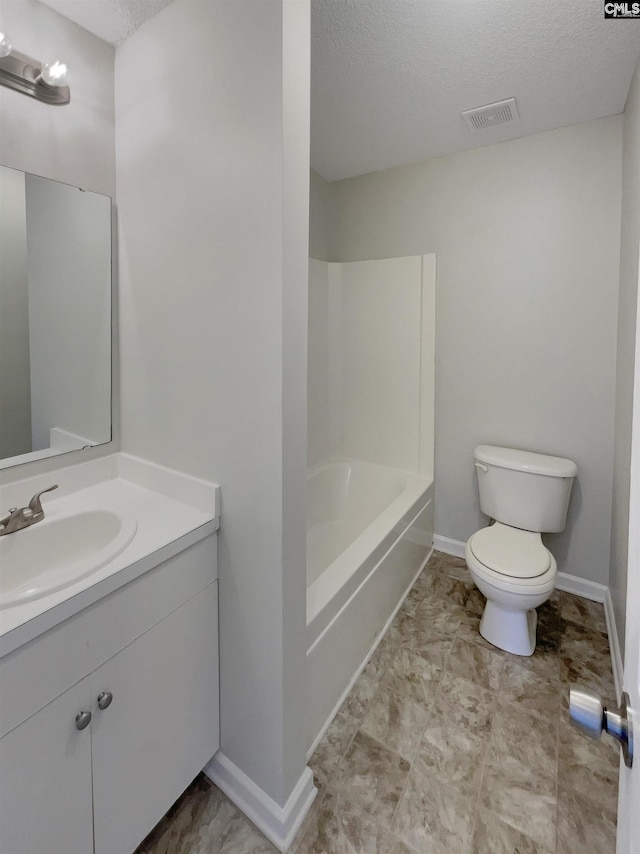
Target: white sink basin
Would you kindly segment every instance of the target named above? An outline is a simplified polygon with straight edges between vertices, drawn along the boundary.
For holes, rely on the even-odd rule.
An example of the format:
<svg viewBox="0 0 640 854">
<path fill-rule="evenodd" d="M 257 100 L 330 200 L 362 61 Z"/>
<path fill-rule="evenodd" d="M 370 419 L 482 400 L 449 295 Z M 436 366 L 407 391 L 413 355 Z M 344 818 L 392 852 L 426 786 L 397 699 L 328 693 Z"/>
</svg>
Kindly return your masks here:
<svg viewBox="0 0 640 854">
<path fill-rule="evenodd" d="M 106 565 L 127 547 L 136 533 L 137 521 L 133 515 L 105 507 L 75 507 L 51 513 L 42 521 L 22 530 L 0 537 L 0 609 L 38 598 L 68 586 Z"/>
</svg>

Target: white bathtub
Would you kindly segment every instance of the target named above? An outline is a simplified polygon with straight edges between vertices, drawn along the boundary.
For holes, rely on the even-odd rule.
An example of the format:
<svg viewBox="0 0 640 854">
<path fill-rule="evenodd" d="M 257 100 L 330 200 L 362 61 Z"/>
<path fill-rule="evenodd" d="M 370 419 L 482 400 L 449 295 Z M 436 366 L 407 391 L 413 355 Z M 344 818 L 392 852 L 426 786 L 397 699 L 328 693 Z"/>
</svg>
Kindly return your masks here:
<svg viewBox="0 0 640 854">
<path fill-rule="evenodd" d="M 359 461 L 335 460 L 316 467 L 309 472 L 307 504 L 307 672 L 308 744 L 310 751 L 319 739 L 395 613 L 432 548 L 433 536 L 433 479 Z"/>
</svg>

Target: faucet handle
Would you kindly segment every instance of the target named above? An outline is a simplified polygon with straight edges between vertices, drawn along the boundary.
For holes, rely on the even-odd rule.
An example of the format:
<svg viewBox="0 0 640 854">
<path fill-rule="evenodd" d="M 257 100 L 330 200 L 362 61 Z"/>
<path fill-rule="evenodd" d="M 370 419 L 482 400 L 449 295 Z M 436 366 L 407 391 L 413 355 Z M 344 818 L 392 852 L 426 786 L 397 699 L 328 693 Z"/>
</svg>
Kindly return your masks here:
<svg viewBox="0 0 640 854">
<path fill-rule="evenodd" d="M 43 514 L 44 512 L 41 504 L 40 497 L 42 495 L 45 493 L 50 492 L 58 488 L 58 484 L 55 484 L 35 494 L 30 501 L 28 506 L 31 511 L 34 515 Z"/>
</svg>

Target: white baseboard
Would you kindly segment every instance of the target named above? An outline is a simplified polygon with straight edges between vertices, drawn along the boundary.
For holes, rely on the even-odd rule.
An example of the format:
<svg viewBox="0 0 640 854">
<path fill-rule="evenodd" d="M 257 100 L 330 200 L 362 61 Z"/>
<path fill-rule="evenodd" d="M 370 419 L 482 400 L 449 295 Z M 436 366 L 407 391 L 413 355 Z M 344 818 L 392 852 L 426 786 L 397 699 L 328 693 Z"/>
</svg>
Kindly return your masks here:
<svg viewBox="0 0 640 854">
<path fill-rule="evenodd" d="M 436 534 L 434 537 L 434 549 L 459 558 L 464 558 L 465 554 L 465 549 L 466 543 Z"/>
<path fill-rule="evenodd" d="M 613 604 L 609 589 L 607 589 L 604 604 L 605 614 L 611 655 L 615 689 L 616 693 L 616 699 L 620 702 L 623 685 L 623 664 Z"/>
<path fill-rule="evenodd" d="M 281 852 L 287 852 L 317 793 L 310 768 L 306 767 L 284 807 L 281 807 L 228 758 L 220 750 L 203 770 L 206 775 L 262 832 Z"/>
<path fill-rule="evenodd" d="M 617 698 L 621 697 L 623 667 L 618 635 L 612 601 L 609 588 L 605 585 L 581 578 L 567 573 L 559 572 L 557 578 L 556 589 L 573 594 L 604 605 L 611 656 L 614 680 Z M 465 551 L 465 543 L 446 537 L 434 535 L 434 549 L 458 557 L 464 557 Z"/>
<path fill-rule="evenodd" d="M 607 586 L 602 584 L 590 581 L 567 573 L 559 572 L 557 576 L 556 589 L 576 595 L 586 599 L 600 603 L 604 603 L 608 590 Z"/>
</svg>

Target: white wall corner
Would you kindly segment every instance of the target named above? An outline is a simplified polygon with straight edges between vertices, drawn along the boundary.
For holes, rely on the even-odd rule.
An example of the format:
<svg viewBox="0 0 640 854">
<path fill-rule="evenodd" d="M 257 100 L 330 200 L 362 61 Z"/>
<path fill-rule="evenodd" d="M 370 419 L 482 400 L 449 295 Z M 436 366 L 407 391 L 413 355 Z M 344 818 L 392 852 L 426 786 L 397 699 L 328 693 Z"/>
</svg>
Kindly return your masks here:
<svg viewBox="0 0 640 854">
<path fill-rule="evenodd" d="M 465 554 L 465 542 L 460 541 L 439 535 L 435 534 L 434 537 L 434 550 L 460 558 L 464 558 Z"/>
<path fill-rule="evenodd" d="M 616 697 L 619 703 L 623 688 L 623 663 L 612 599 L 609 588 L 607 588 L 604 603 L 605 614 L 609 641 Z"/>
<path fill-rule="evenodd" d="M 280 806 L 256 784 L 222 752 L 218 752 L 203 770 L 206 775 L 259 829 L 282 853 L 288 851 L 317 793 L 313 783 L 313 775 L 310 768 L 306 766 L 284 807 Z"/>
</svg>

